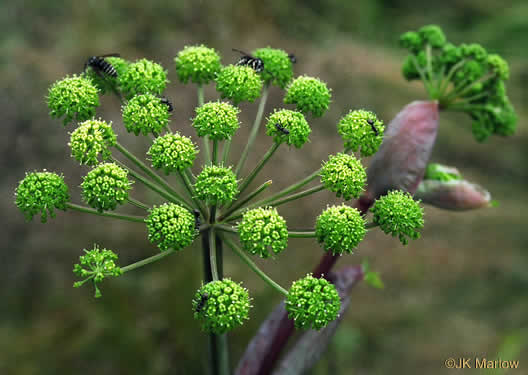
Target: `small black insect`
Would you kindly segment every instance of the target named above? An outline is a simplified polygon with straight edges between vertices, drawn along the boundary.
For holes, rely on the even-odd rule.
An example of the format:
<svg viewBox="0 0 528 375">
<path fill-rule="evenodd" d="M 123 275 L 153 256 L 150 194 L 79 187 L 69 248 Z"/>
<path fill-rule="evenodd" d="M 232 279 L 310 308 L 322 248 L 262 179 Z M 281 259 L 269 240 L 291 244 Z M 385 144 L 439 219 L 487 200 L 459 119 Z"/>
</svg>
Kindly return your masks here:
<svg viewBox="0 0 528 375">
<path fill-rule="evenodd" d="M 379 133 L 374 124 L 374 121 L 370 119 L 367 119 L 367 122 L 371 127 L 376 136 L 378 136 Z"/>
<path fill-rule="evenodd" d="M 277 130 L 285 135 L 289 135 L 290 134 L 289 130 L 283 127 L 280 123 L 276 123 L 275 126 Z"/>
<path fill-rule="evenodd" d="M 238 52 L 242 55 L 241 57 L 236 64 L 236 65 L 243 66 L 248 66 L 250 67 L 258 73 L 263 71 L 264 69 L 264 65 L 263 61 L 259 58 L 257 58 L 243 51 L 236 49 L 231 49 L 236 52 Z"/>
<path fill-rule="evenodd" d="M 289 55 L 288 53 L 288 58 L 290 59 L 291 63 L 295 64 L 297 61 L 297 59 L 295 55 L 290 53 Z"/>
<path fill-rule="evenodd" d="M 195 219 L 195 229 L 198 230 L 199 230 L 200 226 L 201 226 L 200 213 L 199 211 L 195 209 L 193 212 Z"/>
<path fill-rule="evenodd" d="M 92 56 L 85 62 L 84 67 L 86 71 L 87 67 L 91 67 L 96 73 L 100 75 L 103 73 L 113 78 L 116 78 L 118 74 L 114 67 L 107 61 L 104 59 L 107 57 L 117 57 L 121 56 L 117 53 L 108 54 L 99 56 Z"/>
<path fill-rule="evenodd" d="M 200 313 L 201 311 L 204 307 L 206 303 L 209 298 L 209 294 L 207 292 L 203 292 L 205 293 L 201 294 L 201 298 L 196 307 L 195 310 L 196 313 Z"/>
<path fill-rule="evenodd" d="M 172 112 L 173 110 L 173 106 L 172 104 L 167 98 L 163 97 L 164 98 L 160 98 L 160 102 L 166 105 L 167 105 L 168 109 L 168 112 Z"/>
</svg>

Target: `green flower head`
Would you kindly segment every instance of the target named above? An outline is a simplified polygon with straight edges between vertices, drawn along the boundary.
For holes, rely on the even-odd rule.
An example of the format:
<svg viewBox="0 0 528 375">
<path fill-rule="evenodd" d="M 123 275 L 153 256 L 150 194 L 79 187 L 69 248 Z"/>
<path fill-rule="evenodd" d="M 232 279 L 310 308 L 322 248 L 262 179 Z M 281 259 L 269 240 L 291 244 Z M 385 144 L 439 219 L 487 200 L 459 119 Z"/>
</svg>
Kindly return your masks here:
<svg viewBox="0 0 528 375">
<path fill-rule="evenodd" d="M 250 298 L 247 290 L 237 283 L 228 278 L 223 279 L 210 282 L 202 286 L 196 293 L 193 299 L 192 304 L 194 314 L 194 318 L 200 322 L 204 332 L 220 335 L 225 333 L 241 325 L 249 318 Z"/>
<path fill-rule="evenodd" d="M 124 74 L 128 68 L 130 62 L 122 58 L 118 57 L 105 57 L 104 60 L 111 64 L 117 73 L 117 77 L 111 77 L 106 74 L 97 72 L 90 67 L 85 71 L 84 76 L 92 80 L 93 84 L 97 87 L 101 94 L 104 94 L 109 92 L 111 93 L 119 89 L 119 81 L 118 77 Z"/>
<path fill-rule="evenodd" d="M 232 101 L 236 105 L 243 101 L 253 102 L 258 96 L 259 98 L 262 89 L 263 83 L 259 75 L 251 68 L 247 66 L 229 65 L 220 70 L 216 78 L 216 90 L 220 93 L 222 98 L 226 98 Z"/>
<path fill-rule="evenodd" d="M 435 25 L 429 25 L 421 27 L 418 31 L 418 35 L 419 34 L 424 43 L 428 44 L 432 47 L 439 48 L 443 47 L 446 43 L 446 38 L 442 30 L 439 26 Z"/>
<path fill-rule="evenodd" d="M 243 216 L 242 221 L 238 226 L 238 231 L 240 236 L 240 240 L 245 250 L 252 254 L 257 254 L 263 258 L 268 258 L 273 255 L 281 252 L 287 247 L 288 233 L 286 222 L 278 213 L 276 209 L 271 207 L 263 208 L 258 208 L 246 211 Z"/>
<path fill-rule="evenodd" d="M 118 204 L 122 204 L 128 199 L 128 192 L 131 188 L 131 183 L 128 178 L 128 172 L 114 163 L 103 163 L 92 169 L 85 177 L 81 186 L 83 190 L 83 199 L 89 206 L 94 208 L 101 212 L 107 210 L 114 210 Z"/>
<path fill-rule="evenodd" d="M 167 175 L 172 172 L 178 171 L 182 171 L 192 166 L 198 152 L 197 148 L 190 138 L 183 136 L 177 132 L 175 133 L 168 133 L 155 139 L 152 145 L 149 149 L 147 153 L 151 158 L 152 164 L 154 168 L 163 170 Z"/>
<path fill-rule="evenodd" d="M 353 110 L 341 119 L 337 125 L 338 131 L 344 142 L 344 147 L 355 152 L 359 151 L 362 156 L 367 157 L 373 155 L 379 148 L 383 140 L 383 136 L 385 128 L 382 121 L 378 119 L 376 115 L 372 112 L 364 110 Z"/>
<path fill-rule="evenodd" d="M 169 120 L 169 113 L 167 105 L 161 102 L 161 99 L 153 94 L 148 93 L 146 94 L 137 95 L 130 99 L 127 104 L 123 106 L 122 110 L 123 122 L 128 132 L 133 132 L 136 136 L 141 133 L 146 136 L 150 133 L 154 134 L 158 134 L 167 127 Z"/>
<path fill-rule="evenodd" d="M 397 236 L 404 246 L 408 244 L 408 238 L 412 239 L 416 239 L 420 237 L 419 229 L 423 228 L 424 224 L 423 215 L 423 210 L 420 206 L 418 201 L 414 201 L 410 194 L 402 191 L 390 191 L 388 194 L 377 199 L 371 209 L 374 216 L 373 220 L 385 233 Z"/>
<path fill-rule="evenodd" d="M 66 211 L 66 204 L 70 201 L 70 197 L 68 188 L 64 181 L 63 177 L 57 174 L 45 171 L 26 173 L 25 177 L 19 184 L 15 193 L 15 202 L 17 206 L 23 213 L 27 221 L 32 220 L 34 215 L 41 213 L 41 223 L 47 222 L 48 215 L 53 218 L 56 216 L 54 209 Z"/>
<path fill-rule="evenodd" d="M 69 145 L 71 149 L 71 155 L 82 165 L 94 165 L 99 163 L 99 156 L 103 160 L 107 160 L 111 155 L 110 147 L 117 143 L 116 136 L 110 124 L 103 121 L 93 119 L 81 123 L 75 131 L 71 133 Z"/>
<path fill-rule="evenodd" d="M 197 176 L 194 188 L 198 199 L 204 201 L 208 205 L 218 205 L 230 203 L 238 193 L 238 186 L 236 176 L 230 167 L 217 166 L 213 165 L 209 165 L 204 167 L 201 173 Z"/>
<path fill-rule="evenodd" d="M 334 156 L 329 156 L 329 160 L 323 164 L 321 171 L 321 181 L 327 189 L 336 193 L 337 197 L 342 197 L 346 200 L 353 198 L 358 198 L 364 189 L 366 183 L 367 175 L 365 170 L 360 161 L 352 155 L 341 153 Z"/>
<path fill-rule="evenodd" d="M 220 58 L 219 54 L 212 48 L 209 48 L 203 45 L 199 45 L 197 46 L 187 46 L 177 54 L 179 55 L 174 59 L 177 74 L 180 81 L 185 84 L 190 80 L 194 83 L 199 85 L 206 84 L 213 80 L 221 69 Z"/>
<path fill-rule="evenodd" d="M 238 114 L 240 112 L 238 108 L 228 103 L 219 101 L 206 103 L 201 106 L 196 108 L 196 116 L 193 120 L 192 126 L 196 129 L 198 136 L 207 136 L 211 139 L 216 140 L 223 140 L 230 139 L 239 127 Z"/>
<path fill-rule="evenodd" d="M 312 329 L 319 330 L 338 317 L 341 306 L 341 302 L 336 287 L 324 278 L 315 278 L 309 274 L 307 276 L 294 282 L 288 292 L 285 307 L 289 314 L 289 318 L 294 320 L 295 327 L 299 329 Z"/>
<path fill-rule="evenodd" d="M 318 242 L 323 244 L 325 251 L 332 251 L 333 254 L 353 253 L 353 251 L 363 239 L 366 233 L 365 220 L 361 214 L 357 209 L 343 205 L 329 207 L 317 218 L 315 232 Z"/>
<path fill-rule="evenodd" d="M 402 48 L 408 49 L 411 53 L 416 54 L 422 49 L 423 44 L 423 40 L 419 33 L 412 31 L 408 31 L 401 35 L 399 41 Z"/>
<path fill-rule="evenodd" d="M 74 75 L 54 83 L 49 89 L 47 100 L 48 107 L 52 118 L 60 118 L 64 116 L 63 122 L 64 127 L 74 120 L 79 121 L 87 120 L 95 116 L 96 107 L 100 105 L 99 100 L 98 91 L 91 80 L 86 78 Z"/>
<path fill-rule="evenodd" d="M 496 54 L 489 54 L 487 57 L 487 63 L 490 70 L 501 80 L 508 80 L 510 75 L 508 63 L 500 56 Z"/>
<path fill-rule="evenodd" d="M 261 74 L 263 81 L 267 84 L 272 84 L 284 89 L 291 80 L 293 76 L 292 63 L 287 53 L 280 49 L 275 49 L 268 47 L 258 49 L 253 52 L 253 56 L 262 60 L 264 64 L 264 69 Z"/>
<path fill-rule="evenodd" d="M 156 244 L 162 252 L 171 248 L 176 251 L 180 250 L 190 245 L 193 241 L 196 235 L 195 222 L 195 218 L 193 214 L 185 208 L 179 205 L 171 203 L 165 203 L 150 210 L 149 215 L 145 221 L 147 225 L 149 242 Z"/>
<path fill-rule="evenodd" d="M 88 281 L 92 281 L 95 289 L 95 298 L 98 298 L 102 296 L 97 284 L 103 281 L 104 278 L 111 276 L 117 277 L 123 274 L 122 269 L 115 264 L 119 256 L 112 251 L 113 250 L 101 249 L 95 244 L 93 249 L 88 251 L 89 250 L 84 249 L 85 255 L 79 256 L 80 263 L 74 265 L 74 274 L 84 279 L 74 283 L 73 287 L 79 287 Z"/>
<path fill-rule="evenodd" d="M 286 95 L 284 99 L 284 103 L 289 104 L 295 104 L 300 112 L 305 113 L 311 112 L 314 117 L 321 117 L 327 110 L 329 106 L 331 98 L 331 91 L 326 84 L 317 78 L 305 76 L 298 77 L 288 86 Z"/>
<path fill-rule="evenodd" d="M 267 130 L 266 134 L 273 137 L 275 143 L 284 143 L 295 146 L 297 148 L 301 148 L 308 140 L 311 130 L 311 129 L 302 113 L 285 109 L 281 109 L 271 114 L 266 125 Z"/>
<path fill-rule="evenodd" d="M 167 73 L 161 65 L 146 59 L 142 59 L 129 65 L 128 68 L 124 74 L 118 76 L 120 87 L 128 100 L 136 95 L 150 93 L 160 95 L 165 89 L 168 82 Z"/>
</svg>

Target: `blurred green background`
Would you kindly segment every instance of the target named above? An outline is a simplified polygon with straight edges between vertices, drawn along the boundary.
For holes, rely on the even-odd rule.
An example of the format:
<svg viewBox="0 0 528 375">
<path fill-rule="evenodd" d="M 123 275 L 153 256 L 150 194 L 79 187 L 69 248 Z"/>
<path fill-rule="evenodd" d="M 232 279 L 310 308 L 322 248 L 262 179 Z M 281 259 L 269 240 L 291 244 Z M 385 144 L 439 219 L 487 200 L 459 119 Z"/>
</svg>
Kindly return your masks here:
<svg viewBox="0 0 528 375">
<path fill-rule="evenodd" d="M 311 374 L 447 374 L 443 361 L 449 357 L 496 356 L 501 350 L 505 359 L 521 359 L 522 374 L 528 369 L 528 319 L 527 195 L 528 133 L 526 126 L 528 94 L 528 3 L 524 1 L 459 0 L 429 1 L 405 0 L 324 1 L 140 1 L 134 0 L 107 2 L 93 1 L 2 1 L 0 16 L 0 107 L 3 135 L 0 139 L 2 177 L 1 224 L 4 230 L 0 256 L 0 374 L 205 374 L 205 337 L 192 318 L 190 298 L 201 282 L 200 250 L 197 245 L 158 263 L 103 284 L 103 298 L 95 301 L 90 288 L 74 289 L 71 269 L 83 249 L 97 243 L 117 251 L 123 265 L 156 253 L 140 224 L 118 222 L 69 212 L 43 225 L 37 220 L 26 224 L 13 203 L 13 191 L 26 170 L 47 169 L 64 173 L 75 201 L 80 202 L 78 187 L 86 170 L 69 157 L 68 132 L 74 130 L 49 119 L 44 98 L 50 83 L 67 75 L 81 71 L 87 56 L 115 52 L 130 60 L 147 57 L 163 64 L 172 80 L 166 93 L 175 106 L 171 127 L 194 137 L 189 121 L 196 103 L 196 88 L 178 83 L 172 59 L 186 44 L 204 43 L 220 51 L 226 64 L 237 59 L 231 48 L 249 50 L 270 45 L 296 54 L 295 73 L 321 77 L 334 90 L 331 109 L 322 119 L 312 120 L 311 143 L 301 150 L 281 148 L 263 172 L 261 179 L 272 178 L 275 191 L 313 171 L 327 155 L 342 148 L 334 124 L 350 109 L 362 107 L 376 111 L 387 123 L 408 102 L 426 97 L 422 85 L 406 83 L 399 72 L 404 52 L 396 47 L 399 33 L 431 23 L 441 24 L 452 43 L 478 42 L 509 60 L 512 72 L 508 90 L 520 117 L 517 134 L 509 139 L 493 137 L 483 145 L 472 140 L 469 117 L 442 113 L 440 131 L 432 160 L 459 167 L 466 177 L 489 188 L 500 207 L 465 213 L 452 213 L 427 207 L 423 238 L 404 247 L 392 238 L 372 230 L 355 255 L 341 258 L 340 265 L 357 263 L 368 256 L 374 269 L 380 271 L 387 288 L 380 291 L 361 285 L 353 290 L 352 305 L 330 348 Z M 263 319 L 281 298 L 260 281 L 236 258 L 226 250 L 225 273 L 247 285 L 254 299 L 251 320 L 230 335 L 234 364 Z M 298 239 L 275 261 L 262 262 L 262 267 L 285 286 L 312 269 L 323 252 L 315 241 Z M 323 207 L 337 200 L 331 194 L 322 193 L 297 203 L 283 206 L 281 213 L 294 227 L 310 227 Z M 242 126 L 233 143 L 234 158 L 241 153 L 257 104 L 242 104 Z M 120 125 L 119 104 L 114 97 L 105 97 L 99 115 Z M 149 141 L 127 134 L 117 125 L 120 140 L 137 154 L 145 153 Z M 272 142 L 262 134 L 246 165 L 252 165 Z M 281 106 L 283 93 L 273 88 L 266 112 Z M 155 203 L 155 198 L 136 184 L 135 197 Z M 206 100 L 216 98 L 212 85 L 206 89 Z"/>
</svg>

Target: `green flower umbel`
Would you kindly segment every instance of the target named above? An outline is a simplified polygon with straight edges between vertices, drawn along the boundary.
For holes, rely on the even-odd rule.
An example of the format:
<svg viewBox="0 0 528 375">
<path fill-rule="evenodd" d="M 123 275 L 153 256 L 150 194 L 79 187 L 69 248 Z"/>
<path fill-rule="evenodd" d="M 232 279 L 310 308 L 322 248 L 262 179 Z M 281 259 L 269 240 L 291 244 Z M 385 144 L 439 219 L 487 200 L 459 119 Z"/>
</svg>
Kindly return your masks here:
<svg viewBox="0 0 528 375">
<path fill-rule="evenodd" d="M 81 164 L 94 165 L 99 163 L 99 156 L 103 160 L 107 160 L 111 155 L 110 147 L 115 145 L 117 141 L 116 136 L 110 124 L 103 121 L 94 119 L 81 123 L 75 131 L 71 133 L 69 145 L 71 149 L 71 155 Z"/>
<path fill-rule="evenodd" d="M 381 145 L 385 128 L 383 124 L 373 112 L 362 110 L 355 110 L 350 112 L 340 120 L 337 126 L 340 134 L 344 142 L 344 147 L 355 152 L 360 151 L 360 154 L 365 157 L 373 155 Z"/>
<path fill-rule="evenodd" d="M 177 74 L 180 81 L 185 84 L 190 80 L 194 83 L 199 85 L 206 84 L 213 80 L 221 68 L 220 60 L 220 56 L 213 48 L 209 48 L 203 45 L 199 45 L 197 46 L 187 46 L 177 54 L 179 55 L 174 59 Z"/>
<path fill-rule="evenodd" d="M 291 80 L 293 76 L 292 63 L 287 53 L 282 50 L 268 47 L 258 49 L 253 52 L 253 56 L 262 60 L 264 64 L 264 69 L 261 73 L 262 78 L 266 84 L 272 84 L 284 89 Z"/>
<path fill-rule="evenodd" d="M 196 293 L 193 299 L 192 304 L 195 319 L 200 321 L 203 331 L 209 333 L 220 335 L 242 325 L 244 321 L 248 319 L 250 306 L 250 299 L 247 290 L 237 283 L 227 278 L 210 282 L 202 286 Z"/>
<path fill-rule="evenodd" d="M 27 221 L 32 220 L 33 216 L 39 213 L 41 214 L 41 220 L 44 224 L 47 221 L 48 215 L 53 218 L 56 216 L 53 209 L 66 210 L 66 205 L 70 200 L 69 190 L 62 176 L 45 171 L 38 172 L 27 173 L 25 178 L 19 183 L 15 193 L 16 198 L 15 202 L 17 206 L 23 213 Z"/>
<path fill-rule="evenodd" d="M 327 189 L 336 193 L 337 197 L 342 197 L 346 200 L 353 198 L 358 198 L 364 189 L 367 177 L 366 172 L 360 161 L 352 155 L 340 153 L 336 155 L 330 155 L 328 161 L 324 163 L 321 169 L 321 181 Z"/>
<path fill-rule="evenodd" d="M 238 115 L 239 109 L 228 103 L 218 101 L 206 103 L 201 106 L 196 108 L 196 116 L 193 120 L 192 125 L 196 130 L 199 137 L 207 136 L 213 140 L 223 140 L 230 139 L 239 127 Z"/>
<path fill-rule="evenodd" d="M 169 112 L 166 104 L 162 103 L 160 98 L 148 93 L 135 96 L 122 108 L 123 116 L 123 122 L 128 132 L 133 132 L 136 136 L 141 133 L 146 136 L 150 133 L 155 134 L 159 134 L 162 130 L 166 128 L 169 121 Z"/>
<path fill-rule="evenodd" d="M 318 79 L 306 76 L 297 77 L 288 87 L 286 95 L 284 99 L 284 103 L 289 104 L 295 104 L 300 112 L 306 113 L 311 112 L 314 117 L 321 117 L 327 110 L 329 106 L 331 97 L 331 90 L 327 87 L 325 83 Z"/>
<path fill-rule="evenodd" d="M 238 231 L 240 236 L 240 240 L 245 250 L 252 254 L 257 254 L 263 258 L 268 258 L 274 254 L 278 254 L 284 250 L 287 246 L 288 236 L 286 221 L 280 216 L 275 208 L 267 207 L 269 208 L 258 208 L 250 210 L 244 213 L 242 221 L 238 226 Z"/>
<path fill-rule="evenodd" d="M 204 201 L 208 205 L 220 205 L 230 203 L 238 193 L 238 186 L 236 176 L 230 167 L 210 165 L 204 167 L 201 173 L 197 176 L 194 188 L 198 199 Z"/>
<path fill-rule="evenodd" d="M 47 99 L 47 103 L 50 110 L 50 116 L 53 118 L 60 118 L 64 116 L 63 123 L 65 126 L 74 120 L 79 121 L 87 120 L 95 116 L 95 111 L 99 104 L 98 90 L 90 79 L 84 78 L 75 75 L 56 82 L 50 87 Z"/>
<path fill-rule="evenodd" d="M 147 153 L 151 158 L 152 164 L 154 168 L 163 170 L 167 175 L 172 172 L 178 171 L 182 171 L 192 166 L 198 151 L 190 138 L 183 136 L 178 133 L 169 133 L 155 139 Z"/>
<path fill-rule="evenodd" d="M 262 89 L 263 83 L 260 77 L 252 68 L 245 66 L 228 65 L 219 72 L 216 78 L 216 90 L 220 93 L 222 98 L 230 99 L 236 105 L 243 101 L 253 102 L 260 94 Z"/>
<path fill-rule="evenodd" d="M 123 273 L 120 267 L 118 267 L 115 263 L 119 257 L 112 250 L 100 249 L 96 244 L 92 250 L 83 249 L 86 254 L 79 257 L 80 263 L 74 265 L 73 272 L 78 276 L 84 278 L 82 281 L 75 282 L 73 286 L 78 287 L 91 280 L 95 288 L 95 297 L 98 298 L 102 296 L 97 284 L 99 284 L 105 278 L 111 276 L 117 277 Z"/>
<path fill-rule="evenodd" d="M 417 240 L 420 236 L 419 229 L 423 228 L 424 224 L 423 215 L 423 210 L 420 206 L 418 201 L 414 201 L 410 194 L 400 191 L 390 191 L 387 195 L 383 196 L 376 200 L 371 210 L 374 215 L 373 220 L 384 232 L 393 236 L 397 236 L 404 246 L 408 244 L 408 238 Z"/>
<path fill-rule="evenodd" d="M 325 250 L 330 251 L 334 254 L 353 253 L 353 251 L 363 239 L 366 233 L 365 220 L 361 214 L 357 209 L 343 205 L 338 206 L 333 206 L 328 208 L 317 218 L 315 232 L 318 242 L 323 244 Z"/>
<path fill-rule="evenodd" d="M 168 82 L 167 77 L 167 73 L 162 66 L 147 59 L 142 59 L 129 65 L 125 73 L 119 76 L 118 77 L 120 86 L 127 99 L 129 99 L 136 95 L 150 93 L 159 95 L 163 93 Z"/>
<path fill-rule="evenodd" d="M 313 329 L 318 330 L 324 327 L 330 322 L 337 319 L 341 305 L 340 298 L 335 286 L 323 278 L 315 278 L 308 274 L 307 276 L 294 282 L 288 292 L 286 303 L 286 309 L 289 314 L 289 318 L 294 320 L 295 327 L 299 329 Z"/>
<path fill-rule="evenodd" d="M 170 203 L 166 203 L 162 205 L 154 207 L 145 221 L 147 225 L 149 241 L 157 245 L 161 251 L 165 251 L 171 248 L 177 251 L 182 249 L 192 243 L 196 235 L 195 224 L 195 216 L 185 208 L 179 205 Z"/>
<path fill-rule="evenodd" d="M 83 200 L 90 206 L 96 209 L 100 212 L 107 210 L 114 210 L 118 204 L 123 204 L 128 198 L 128 193 L 131 188 L 131 183 L 128 178 L 128 172 L 114 163 L 103 163 L 92 169 L 85 177 L 81 186 L 83 190 Z"/>
<path fill-rule="evenodd" d="M 299 112 L 284 109 L 282 110 L 276 111 L 270 116 L 266 125 L 267 130 L 266 134 L 273 137 L 275 143 L 284 143 L 295 146 L 297 148 L 301 148 L 308 140 L 311 130 L 303 114 Z"/>
</svg>

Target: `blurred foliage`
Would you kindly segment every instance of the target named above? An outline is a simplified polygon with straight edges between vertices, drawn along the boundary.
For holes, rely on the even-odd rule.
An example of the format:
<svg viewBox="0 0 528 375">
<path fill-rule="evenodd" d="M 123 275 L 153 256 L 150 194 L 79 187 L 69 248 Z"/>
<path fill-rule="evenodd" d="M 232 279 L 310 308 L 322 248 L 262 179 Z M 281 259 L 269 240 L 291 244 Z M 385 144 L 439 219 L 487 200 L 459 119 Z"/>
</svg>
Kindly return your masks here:
<svg viewBox="0 0 528 375">
<path fill-rule="evenodd" d="M 425 24 L 439 23 L 454 43 L 477 41 L 510 61 L 512 69 L 509 91 L 520 117 L 518 133 L 509 139 L 498 138 L 480 146 L 473 141 L 468 121 L 459 115 L 444 114 L 433 160 L 458 167 L 467 177 L 484 185 L 502 203 L 499 208 L 459 214 L 427 208 L 423 238 L 405 248 L 379 231 L 371 231 L 356 253 L 368 257 L 385 282 L 383 291 L 362 286 L 353 291 L 352 306 L 329 352 L 311 373 L 319 375 L 361 373 L 444 374 L 443 360 L 454 355 L 497 354 L 506 332 L 521 335 L 526 344 L 528 318 L 528 263 L 524 250 L 528 247 L 526 183 L 528 176 L 528 134 L 526 127 L 528 92 L 528 22 L 528 5 L 525 1 L 455 0 L 420 2 L 415 0 L 311 1 L 152 1 L 120 0 L 112 2 L 78 1 L 8 0 L 2 3 L 0 43 L 0 106 L 3 134 L 0 140 L 0 165 L 4 173 L 0 187 L 3 198 L 0 202 L 4 232 L 0 255 L 0 353 L 0 373 L 21 375 L 69 373 L 82 374 L 203 374 L 206 337 L 192 319 L 191 300 L 202 279 L 198 244 L 166 260 L 115 280 L 104 281 L 104 297 L 96 301 L 89 290 L 72 289 L 74 276 L 71 270 L 82 249 L 97 243 L 117 251 L 123 265 L 155 253 L 142 226 L 67 213 L 46 224 L 26 223 L 13 203 L 13 191 L 26 170 L 50 170 L 63 172 L 75 198 L 79 196 L 80 177 L 88 171 L 71 159 L 66 144 L 69 130 L 48 118 L 44 97 L 51 82 L 81 70 L 87 56 L 119 51 L 126 59 L 153 58 L 170 71 L 168 94 L 175 106 L 172 122 L 183 134 L 196 138 L 189 121 L 196 103 L 196 89 L 178 84 L 173 64 L 174 55 L 187 44 L 204 43 L 222 52 L 224 64 L 239 58 L 230 48 L 251 49 L 270 45 L 296 54 L 295 73 L 321 77 L 334 92 L 330 110 L 322 119 L 312 120 L 312 142 L 302 151 L 282 149 L 263 171 L 262 178 L 273 177 L 273 191 L 312 172 L 328 154 L 342 148 L 335 127 L 340 117 L 351 109 L 365 107 L 387 122 L 409 101 L 425 97 L 422 87 L 406 83 L 399 73 L 404 52 L 396 49 L 399 33 Z M 237 359 L 260 322 L 280 299 L 226 251 L 225 270 L 235 280 L 243 281 L 254 299 L 250 321 L 231 335 L 232 358 Z M 285 286 L 310 270 L 323 252 L 313 240 L 294 240 L 274 265 L 262 260 L 262 267 Z M 323 192 L 315 198 L 280 209 L 286 220 L 309 227 L 326 204 L 341 201 Z M 243 104 L 241 116 L 243 124 L 233 144 L 233 156 L 241 152 L 256 106 Z M 99 115 L 117 124 L 121 122 L 117 99 L 105 96 Z M 128 135 L 121 127 L 117 135 L 138 154 L 147 152 L 149 140 Z M 251 166 L 269 145 L 264 141 L 256 145 L 247 164 Z M 282 94 L 273 88 L 267 110 L 281 106 Z M 152 201 L 148 193 L 138 188 L 135 197 Z M 522 344 L 517 359 L 528 358 L 527 346 Z M 360 258 L 353 256 L 342 258 L 342 263 L 360 263 Z M 206 97 L 212 97 L 213 87 L 206 88 Z M 284 272 L 286 265 L 295 265 L 290 272 Z"/>
</svg>

